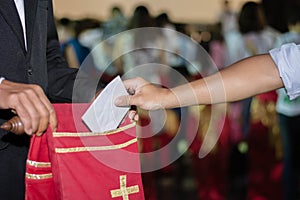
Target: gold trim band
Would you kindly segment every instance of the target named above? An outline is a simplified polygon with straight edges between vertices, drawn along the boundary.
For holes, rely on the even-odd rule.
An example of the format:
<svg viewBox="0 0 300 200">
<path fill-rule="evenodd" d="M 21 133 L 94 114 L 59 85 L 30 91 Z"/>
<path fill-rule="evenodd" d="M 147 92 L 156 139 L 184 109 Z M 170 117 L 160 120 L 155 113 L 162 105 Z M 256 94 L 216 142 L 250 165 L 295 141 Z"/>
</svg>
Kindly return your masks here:
<svg viewBox="0 0 300 200">
<path fill-rule="evenodd" d="M 139 193 L 139 187 L 137 184 L 136 186 L 132 186 L 124 188 L 123 190 L 123 187 L 121 191 L 121 189 L 112 190 L 111 193 L 111 197 L 114 198 L 124 196 L 122 197 L 126 199 L 126 195 L 128 200 L 128 195 L 130 194 Z"/>
<path fill-rule="evenodd" d="M 43 167 L 47 168 L 45 167 L 51 167 L 51 163 L 49 162 L 40 162 L 29 160 L 27 160 L 27 164 L 30 166 L 31 166 L 39 168 L 37 167 L 45 168 Z"/>
<path fill-rule="evenodd" d="M 134 138 L 134 139 L 127 141 L 127 142 L 115 145 L 105 146 L 100 146 L 84 147 L 80 147 L 62 148 L 55 148 L 55 152 L 58 153 L 70 153 L 79 152 L 92 151 L 96 151 L 111 150 L 120 149 L 128 146 L 136 142 L 137 142 L 137 138 Z"/>
<path fill-rule="evenodd" d="M 122 197 L 123 200 L 129 200 L 129 196 L 130 194 L 139 193 L 139 187 L 138 185 L 127 187 L 127 177 L 126 175 L 122 175 L 119 177 L 120 181 L 120 187 L 119 189 L 115 189 L 110 191 L 111 195 L 112 198 L 121 197 Z"/>
<path fill-rule="evenodd" d="M 26 173 L 26 178 L 31 179 L 37 180 L 46 179 L 52 178 L 52 173 L 44 174 L 32 174 Z"/>
<path fill-rule="evenodd" d="M 135 122 L 130 124 L 129 124 L 125 126 L 121 127 L 111 131 L 103 132 L 78 132 L 80 133 L 73 132 L 75 133 L 67 132 L 53 132 L 53 137 L 78 137 L 91 136 L 108 135 L 114 134 L 128 129 L 133 127 L 137 124 Z"/>
</svg>

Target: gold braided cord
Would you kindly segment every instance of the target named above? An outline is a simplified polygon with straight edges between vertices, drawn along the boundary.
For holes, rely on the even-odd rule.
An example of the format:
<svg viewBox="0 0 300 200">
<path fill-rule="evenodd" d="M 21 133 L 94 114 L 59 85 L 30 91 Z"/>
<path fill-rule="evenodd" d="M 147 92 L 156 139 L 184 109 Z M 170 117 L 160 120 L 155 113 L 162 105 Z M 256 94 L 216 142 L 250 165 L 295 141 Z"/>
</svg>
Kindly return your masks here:
<svg viewBox="0 0 300 200">
<path fill-rule="evenodd" d="M 45 167 L 51 167 L 51 163 L 49 162 L 41 162 L 33 161 L 28 159 L 27 161 L 27 165 L 35 167 L 39 168 L 37 167 L 45 168 L 43 167 L 47 168 Z"/>
<path fill-rule="evenodd" d="M 134 138 L 134 139 L 127 141 L 127 142 L 115 145 L 104 146 L 100 146 L 84 147 L 79 147 L 61 148 L 55 148 L 55 152 L 58 153 L 70 153 L 79 152 L 92 151 L 96 151 L 111 150 L 120 149 L 128 146 L 137 142 L 137 138 Z"/>
<path fill-rule="evenodd" d="M 26 178 L 29 179 L 33 179 L 37 180 L 46 179 L 52 178 L 52 173 L 44 174 L 34 174 L 26 173 Z"/>
<path fill-rule="evenodd" d="M 132 123 L 127 125 L 116 129 L 111 131 L 101 132 L 78 132 L 80 133 L 73 132 L 75 133 L 69 132 L 53 132 L 53 137 L 78 137 L 93 136 L 106 135 L 110 135 L 115 134 L 119 132 L 124 131 L 133 127 L 136 125 L 136 122 L 134 122 Z"/>
</svg>

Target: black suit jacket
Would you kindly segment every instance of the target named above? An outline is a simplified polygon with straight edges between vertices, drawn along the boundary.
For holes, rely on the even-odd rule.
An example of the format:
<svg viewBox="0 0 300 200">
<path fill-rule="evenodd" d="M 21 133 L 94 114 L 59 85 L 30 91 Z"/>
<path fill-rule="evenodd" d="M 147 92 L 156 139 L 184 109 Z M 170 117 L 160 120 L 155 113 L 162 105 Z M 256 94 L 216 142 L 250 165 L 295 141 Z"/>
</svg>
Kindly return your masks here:
<svg viewBox="0 0 300 200">
<path fill-rule="evenodd" d="M 53 102 L 71 102 L 72 98 L 74 82 L 78 71 L 77 69 L 69 68 L 65 60 L 62 55 L 55 25 L 51 0 L 24 0 L 26 29 L 27 49 L 25 47 L 23 32 L 21 22 L 18 15 L 14 0 L 0 0 L 0 77 L 3 76 L 8 80 L 16 82 L 37 84 L 41 86 L 49 98 Z M 84 98 L 81 98 L 81 101 L 87 101 L 91 98 L 91 94 L 85 88 L 90 88 L 88 84 L 89 80 L 80 84 L 85 86 L 84 92 L 78 92 L 83 94 Z M 7 111 L 0 110 L 0 124 L 11 117 Z M 5 146 L 3 137 L 6 133 L 0 129 L 0 149 Z M 82 76 L 81 79 L 87 78 Z"/>
<path fill-rule="evenodd" d="M 77 69 L 69 68 L 61 52 L 53 15 L 52 0 L 24 0 L 25 13 L 27 49 L 25 47 L 23 31 L 16 7 L 13 0 L 0 0 L 0 75 L 11 81 L 25 83 L 37 84 L 41 86 L 47 95 L 49 99 L 53 102 L 89 101 L 96 90 L 97 80 L 97 76 L 93 81 L 83 72 L 79 74 Z M 29 136 L 26 135 L 18 136 L 12 133 L 7 133 L 0 128 L 0 199 L 24 199 L 25 185 L 24 187 L 25 164 L 29 143 Z M 12 117 L 12 113 L 8 110 L 0 110 L 0 124 Z"/>
<path fill-rule="evenodd" d="M 71 101 L 73 84 L 76 76 L 77 70 L 68 68 L 66 63 L 61 54 L 52 9 L 52 2 L 49 0 L 24 0 L 26 24 L 27 50 L 25 49 L 23 33 L 21 23 L 14 5 L 10 5 L 10 0 L 6 1 L 2 0 L 0 2 L 0 49 L 0 76 L 3 76 L 9 80 L 24 83 L 33 83 L 41 86 L 52 100 L 57 101 Z"/>
</svg>

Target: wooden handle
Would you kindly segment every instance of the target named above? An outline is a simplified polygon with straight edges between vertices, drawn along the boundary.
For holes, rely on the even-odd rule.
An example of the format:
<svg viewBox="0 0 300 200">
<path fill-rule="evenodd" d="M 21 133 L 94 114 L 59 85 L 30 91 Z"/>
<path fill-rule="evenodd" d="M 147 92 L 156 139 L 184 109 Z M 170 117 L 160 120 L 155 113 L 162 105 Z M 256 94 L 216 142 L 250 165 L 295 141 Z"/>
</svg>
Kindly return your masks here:
<svg viewBox="0 0 300 200">
<path fill-rule="evenodd" d="M 9 120 L 8 121 L 3 123 L 0 127 L 0 128 L 5 130 L 11 132 L 15 133 L 17 135 L 21 135 L 25 133 L 24 129 L 24 125 L 23 124 L 18 116 L 15 116 Z"/>
</svg>

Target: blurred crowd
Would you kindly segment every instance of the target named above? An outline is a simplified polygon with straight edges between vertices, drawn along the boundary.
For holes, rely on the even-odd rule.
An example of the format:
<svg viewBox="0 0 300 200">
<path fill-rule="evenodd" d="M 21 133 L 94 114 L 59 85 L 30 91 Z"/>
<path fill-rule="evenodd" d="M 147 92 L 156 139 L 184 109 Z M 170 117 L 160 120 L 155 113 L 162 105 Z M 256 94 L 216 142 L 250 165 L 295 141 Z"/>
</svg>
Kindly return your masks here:
<svg viewBox="0 0 300 200">
<path fill-rule="evenodd" d="M 139 134 L 152 137 L 141 137 L 140 142 L 141 152 L 152 152 L 168 145 L 176 135 L 182 134 L 176 147 L 167 149 L 169 154 L 175 151 L 180 152 L 182 156 L 162 169 L 143 173 L 143 177 L 146 199 L 203 199 L 208 200 L 237 199 L 274 200 L 278 199 L 293 200 L 300 199 L 299 181 L 300 165 L 300 99 L 289 101 L 284 89 L 280 89 L 241 101 L 226 104 L 226 112 L 216 117 L 224 119 L 224 124 L 215 119 L 213 126 L 220 127 L 221 134 L 211 152 L 203 158 L 199 158 L 198 154 L 211 122 L 213 106 L 196 106 L 187 108 L 167 110 L 165 118 L 151 117 L 147 111 L 140 111 Z M 94 76 L 99 74 L 100 80 L 104 86 L 115 77 L 119 75 L 125 78 L 140 76 L 149 81 L 169 88 L 181 83 L 197 79 L 220 70 L 237 61 L 253 55 L 266 53 L 270 50 L 286 43 L 300 43 L 300 7 L 290 6 L 284 16 L 285 27 L 279 29 L 268 21 L 263 4 L 256 2 L 245 2 L 238 12 L 232 10 L 230 1 L 224 0 L 222 3 L 223 9 L 218 21 L 214 24 L 190 24 L 173 21 L 166 12 L 153 16 L 145 5 L 138 5 L 130 16 L 124 16 L 121 7 L 116 6 L 112 8 L 110 18 L 105 21 L 91 18 L 77 19 L 63 18 L 57 19 L 57 27 L 62 51 L 70 66 L 81 69 Z M 190 133 L 197 122 L 196 136 L 191 144 L 184 147 L 184 142 Z M 168 160 L 168 155 L 155 154 L 152 158 L 147 158 L 147 164 L 156 163 L 163 159 Z M 200 120 L 196 119 L 195 113 L 200 114 Z"/>
</svg>

